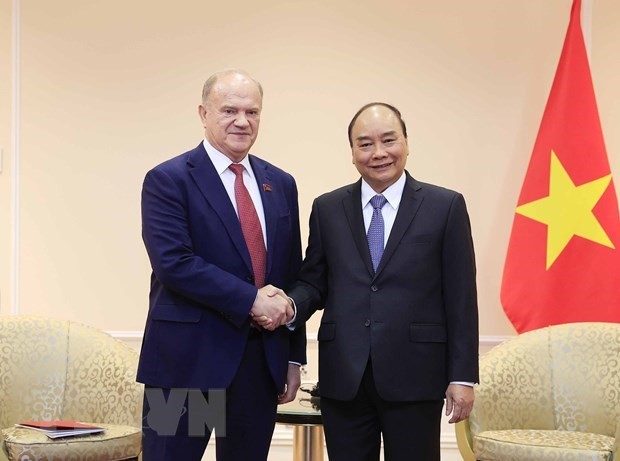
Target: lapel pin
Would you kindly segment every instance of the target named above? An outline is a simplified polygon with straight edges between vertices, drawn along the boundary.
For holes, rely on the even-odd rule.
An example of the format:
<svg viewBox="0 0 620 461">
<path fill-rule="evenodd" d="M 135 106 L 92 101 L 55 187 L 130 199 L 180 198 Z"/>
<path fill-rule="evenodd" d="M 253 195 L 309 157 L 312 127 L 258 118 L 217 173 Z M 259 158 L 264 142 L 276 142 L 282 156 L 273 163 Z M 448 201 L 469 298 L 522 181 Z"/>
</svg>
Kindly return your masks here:
<svg viewBox="0 0 620 461">
<path fill-rule="evenodd" d="M 271 192 L 272 190 L 272 189 L 271 185 L 267 184 L 263 184 L 262 187 L 263 185 L 263 190 L 267 192 Z"/>
</svg>

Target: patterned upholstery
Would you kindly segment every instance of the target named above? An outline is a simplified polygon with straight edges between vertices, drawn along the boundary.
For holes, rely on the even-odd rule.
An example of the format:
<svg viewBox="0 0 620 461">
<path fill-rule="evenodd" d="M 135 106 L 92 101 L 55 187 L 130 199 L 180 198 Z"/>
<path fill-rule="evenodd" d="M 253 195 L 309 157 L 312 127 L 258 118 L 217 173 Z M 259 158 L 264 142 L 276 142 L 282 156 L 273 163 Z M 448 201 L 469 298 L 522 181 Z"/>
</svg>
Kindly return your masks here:
<svg viewBox="0 0 620 461">
<path fill-rule="evenodd" d="M 103 461 L 137 459 L 141 444 L 141 429 L 131 426 L 104 424 L 98 423 L 97 425 L 105 428 L 105 433 L 87 436 L 63 438 L 52 441 L 44 434 L 39 432 L 15 427 L 2 430 L 2 436 L 5 441 L 9 460 L 32 461 L 59 461 L 76 460 Z"/>
<path fill-rule="evenodd" d="M 2 431 L 2 448 L 0 460 L 39 461 L 66 460 L 121 460 L 137 458 L 141 450 L 141 425 L 142 385 L 135 382 L 137 353 L 102 331 L 74 322 L 30 317 L 0 316 L 0 427 Z M 35 430 L 17 429 L 13 425 L 20 420 L 51 420 L 55 419 L 72 420 L 100 425 L 107 430 L 102 434 L 64 439 L 53 441 Z"/>
<path fill-rule="evenodd" d="M 604 323 L 574 323 L 543 328 L 520 335 L 494 348 L 480 359 L 480 384 L 476 386 L 476 398 L 470 419 L 457 425 L 457 440 L 464 460 L 497 461 L 598 460 L 612 461 L 617 448 L 620 431 L 620 324 Z"/>
</svg>

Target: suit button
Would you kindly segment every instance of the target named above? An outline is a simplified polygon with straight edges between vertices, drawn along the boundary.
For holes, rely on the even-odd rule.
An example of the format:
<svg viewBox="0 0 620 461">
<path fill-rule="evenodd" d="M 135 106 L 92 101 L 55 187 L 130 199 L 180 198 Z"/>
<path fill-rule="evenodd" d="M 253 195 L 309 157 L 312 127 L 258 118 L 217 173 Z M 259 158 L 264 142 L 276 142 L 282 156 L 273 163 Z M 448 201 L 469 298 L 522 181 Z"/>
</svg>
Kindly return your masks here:
<svg viewBox="0 0 620 461">
<path fill-rule="evenodd" d="M 378 291 L 378 287 L 376 285 L 372 285 L 371 287 L 371 291 L 376 292 Z"/>
<path fill-rule="evenodd" d="M 246 281 L 249 283 L 254 284 L 254 278 L 250 276 L 248 276 L 247 278 L 246 276 Z"/>
<path fill-rule="evenodd" d="M 371 325 L 371 321 L 368 319 L 367 319 L 364 324 L 366 326 L 364 327 L 369 327 Z"/>
</svg>

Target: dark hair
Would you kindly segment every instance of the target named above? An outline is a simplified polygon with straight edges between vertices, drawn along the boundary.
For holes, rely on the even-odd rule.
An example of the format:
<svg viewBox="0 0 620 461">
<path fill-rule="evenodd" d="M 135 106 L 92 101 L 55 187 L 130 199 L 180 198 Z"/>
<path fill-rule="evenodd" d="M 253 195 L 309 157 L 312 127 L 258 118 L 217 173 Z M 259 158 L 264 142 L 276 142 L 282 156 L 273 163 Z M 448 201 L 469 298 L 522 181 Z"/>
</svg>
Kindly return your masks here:
<svg viewBox="0 0 620 461">
<path fill-rule="evenodd" d="M 352 140 L 351 136 L 353 127 L 359 115 L 367 109 L 374 106 L 381 106 L 385 107 L 393 112 L 397 117 L 400 123 L 404 137 L 407 138 L 407 132 L 406 125 L 399 110 L 395 107 L 389 104 L 381 102 L 373 102 L 365 105 L 359 109 L 353 117 L 351 121 L 348 126 L 348 138 L 350 146 L 352 147 Z"/>
</svg>

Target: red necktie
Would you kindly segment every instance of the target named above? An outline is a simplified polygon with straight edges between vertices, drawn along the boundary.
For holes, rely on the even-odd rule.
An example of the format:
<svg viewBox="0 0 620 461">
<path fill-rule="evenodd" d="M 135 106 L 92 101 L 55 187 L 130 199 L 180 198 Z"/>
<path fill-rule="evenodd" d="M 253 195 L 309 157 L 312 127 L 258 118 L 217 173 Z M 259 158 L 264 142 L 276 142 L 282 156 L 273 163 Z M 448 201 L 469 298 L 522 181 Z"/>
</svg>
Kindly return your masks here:
<svg viewBox="0 0 620 461">
<path fill-rule="evenodd" d="M 232 164 L 228 167 L 236 175 L 234 186 L 236 204 L 242 231 L 250 254 L 254 275 L 254 283 L 256 287 L 260 288 L 265 285 L 266 258 L 266 250 L 261 225 L 257 213 L 250 195 L 243 182 L 243 173 L 244 167 L 240 164 Z"/>
</svg>

